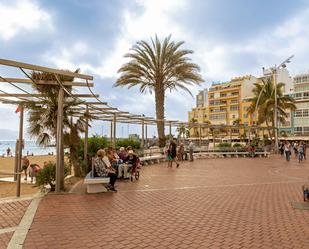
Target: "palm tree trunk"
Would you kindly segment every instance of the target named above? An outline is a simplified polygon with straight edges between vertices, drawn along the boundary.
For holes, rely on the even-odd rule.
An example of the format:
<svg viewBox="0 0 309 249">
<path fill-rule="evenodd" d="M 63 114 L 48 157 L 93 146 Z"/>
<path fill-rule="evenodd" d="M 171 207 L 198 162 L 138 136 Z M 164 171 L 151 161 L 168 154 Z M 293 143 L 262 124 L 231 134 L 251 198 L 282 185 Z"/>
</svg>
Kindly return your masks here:
<svg viewBox="0 0 309 249">
<path fill-rule="evenodd" d="M 79 177 L 81 176 L 81 169 L 79 164 L 77 152 L 75 147 L 73 146 L 71 146 L 70 151 L 70 155 L 71 163 L 73 166 L 74 172 L 74 176 Z"/>
<path fill-rule="evenodd" d="M 165 142 L 164 123 L 164 100 L 165 96 L 164 95 L 165 93 L 163 88 L 161 87 L 159 87 L 155 89 L 155 96 L 156 114 L 156 118 L 158 119 L 157 123 L 157 127 L 159 143 L 159 147 L 163 147 L 165 146 Z"/>
</svg>

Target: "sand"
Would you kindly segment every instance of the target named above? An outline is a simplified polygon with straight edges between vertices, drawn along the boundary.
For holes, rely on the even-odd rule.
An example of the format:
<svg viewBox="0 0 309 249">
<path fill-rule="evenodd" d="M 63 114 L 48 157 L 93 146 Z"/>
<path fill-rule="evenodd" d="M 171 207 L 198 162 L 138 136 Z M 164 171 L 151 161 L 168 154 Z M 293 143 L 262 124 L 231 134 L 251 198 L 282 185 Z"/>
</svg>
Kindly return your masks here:
<svg viewBox="0 0 309 249">
<path fill-rule="evenodd" d="M 0 198 L 9 197 L 15 197 L 16 195 L 16 183 L 10 182 L 0 182 Z M 25 196 L 26 195 L 32 195 L 36 194 L 39 190 L 39 188 L 34 186 L 33 184 L 21 184 L 21 197 Z"/>
<path fill-rule="evenodd" d="M 14 172 L 14 169 L 15 157 L 7 157 L 3 158 L 0 158 L 0 173 L 0 177 L 9 177 L 7 176 L 2 176 L 1 173 L 5 172 L 6 173 L 10 173 Z M 56 161 L 56 159 L 55 155 L 45 155 L 43 156 L 28 156 L 30 163 L 35 163 L 41 166 L 42 167 L 44 162 L 47 161 Z"/>
</svg>

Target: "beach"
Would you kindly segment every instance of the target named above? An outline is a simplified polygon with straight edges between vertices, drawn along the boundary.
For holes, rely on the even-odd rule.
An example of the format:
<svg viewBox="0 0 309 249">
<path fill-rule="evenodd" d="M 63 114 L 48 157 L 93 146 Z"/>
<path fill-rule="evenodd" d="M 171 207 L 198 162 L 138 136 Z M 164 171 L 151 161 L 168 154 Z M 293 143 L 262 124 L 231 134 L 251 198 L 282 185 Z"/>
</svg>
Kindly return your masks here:
<svg viewBox="0 0 309 249">
<path fill-rule="evenodd" d="M 1 173 L 13 173 L 14 171 L 14 169 L 15 157 L 3 157 L 5 158 L 0 158 L 0 177 L 9 177 L 7 176 L 2 176 Z M 30 164 L 35 163 L 41 166 L 42 167 L 44 162 L 47 161 L 51 161 L 55 162 L 56 160 L 56 156 L 54 155 L 43 155 L 41 156 L 28 156 L 28 158 L 30 162 Z"/>
</svg>

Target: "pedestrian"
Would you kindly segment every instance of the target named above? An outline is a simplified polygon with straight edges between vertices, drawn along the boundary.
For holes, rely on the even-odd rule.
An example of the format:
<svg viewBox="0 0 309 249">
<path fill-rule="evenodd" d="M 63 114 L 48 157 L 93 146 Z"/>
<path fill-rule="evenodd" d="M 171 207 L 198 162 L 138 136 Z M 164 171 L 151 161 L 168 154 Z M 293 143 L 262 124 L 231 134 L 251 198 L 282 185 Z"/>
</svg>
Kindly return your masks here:
<svg viewBox="0 0 309 249">
<path fill-rule="evenodd" d="M 303 159 L 304 149 L 303 148 L 303 144 L 301 141 L 300 144 L 299 144 L 297 152 L 298 152 L 298 158 L 299 164 Z"/>
<path fill-rule="evenodd" d="M 284 144 L 281 142 L 279 146 L 280 155 L 283 156 L 284 154 Z"/>
<path fill-rule="evenodd" d="M 303 155 L 305 161 L 306 159 L 306 144 L 304 141 L 303 146 Z"/>
<path fill-rule="evenodd" d="M 287 161 L 289 162 L 290 161 L 291 151 L 291 145 L 287 142 L 286 141 L 284 148 L 284 149 L 286 160 Z"/>
<path fill-rule="evenodd" d="M 194 159 L 193 158 L 194 149 L 194 145 L 193 141 L 190 141 L 189 146 L 189 159 L 192 163 Z"/>
<path fill-rule="evenodd" d="M 171 157 L 171 161 L 170 166 L 172 169 L 172 165 L 174 161 L 176 164 L 176 168 L 180 167 L 179 166 L 179 163 L 177 162 L 176 151 L 177 147 L 175 142 L 172 139 L 169 146 L 169 153 Z"/>
<path fill-rule="evenodd" d="M 27 181 L 27 170 L 29 166 L 30 163 L 28 158 L 26 157 L 28 156 L 24 156 L 22 160 L 22 171 L 24 171 L 25 176 L 24 180 Z"/>
<path fill-rule="evenodd" d="M 9 146 L 6 151 L 7 152 L 7 156 L 8 158 L 11 152 L 11 150 Z"/>
<path fill-rule="evenodd" d="M 299 143 L 295 142 L 293 147 L 295 158 L 298 158 L 298 144 Z"/>
<path fill-rule="evenodd" d="M 183 157 L 185 152 L 184 149 L 184 145 L 185 144 L 181 143 L 178 150 L 178 159 L 179 161 L 183 161 Z"/>
<path fill-rule="evenodd" d="M 41 167 L 37 164 L 30 164 L 29 169 L 29 175 L 31 179 L 31 183 L 33 183 L 33 178 L 35 177 L 36 179 L 37 175 L 41 169 Z"/>
<path fill-rule="evenodd" d="M 167 164 L 168 162 L 167 166 L 168 168 L 171 167 L 171 163 L 172 159 L 170 151 L 170 144 L 171 143 L 167 142 L 164 149 L 164 152 L 166 156 Z"/>
</svg>

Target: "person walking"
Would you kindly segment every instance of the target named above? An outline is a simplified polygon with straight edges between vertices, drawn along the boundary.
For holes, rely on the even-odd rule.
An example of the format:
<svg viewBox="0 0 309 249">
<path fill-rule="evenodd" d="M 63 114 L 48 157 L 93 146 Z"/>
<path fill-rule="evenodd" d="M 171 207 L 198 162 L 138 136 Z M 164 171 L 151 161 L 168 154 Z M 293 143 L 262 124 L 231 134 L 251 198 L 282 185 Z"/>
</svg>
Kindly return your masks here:
<svg viewBox="0 0 309 249">
<path fill-rule="evenodd" d="M 298 158 L 299 164 L 303 159 L 304 151 L 303 144 L 301 141 L 297 149 L 298 154 Z"/>
<path fill-rule="evenodd" d="M 171 161 L 170 166 L 171 168 L 174 161 L 176 164 L 176 168 L 180 167 L 179 166 L 179 163 L 177 161 L 177 151 L 176 153 L 177 148 L 176 143 L 172 140 L 171 140 L 169 148 L 169 152 L 171 157 Z"/>
<path fill-rule="evenodd" d="M 7 157 L 9 157 L 11 150 L 9 146 L 6 151 L 7 153 Z"/>
<path fill-rule="evenodd" d="M 178 159 L 179 161 L 183 161 L 183 157 L 185 152 L 184 148 L 184 144 L 182 143 L 181 143 L 178 150 Z"/>
<path fill-rule="evenodd" d="M 193 159 L 194 145 L 193 141 L 190 141 L 189 146 L 189 159 L 192 163 L 194 159 Z"/>
<path fill-rule="evenodd" d="M 25 176 L 24 180 L 27 181 L 27 170 L 29 166 L 30 163 L 28 158 L 26 157 L 28 156 L 24 156 L 22 160 L 22 171 L 24 171 Z"/>
<path fill-rule="evenodd" d="M 287 142 L 286 141 L 284 148 L 284 150 L 287 163 L 288 162 L 290 161 L 291 153 L 291 145 Z"/>
<path fill-rule="evenodd" d="M 304 141 L 303 146 L 303 155 L 305 161 L 306 159 L 306 144 Z"/>
</svg>

